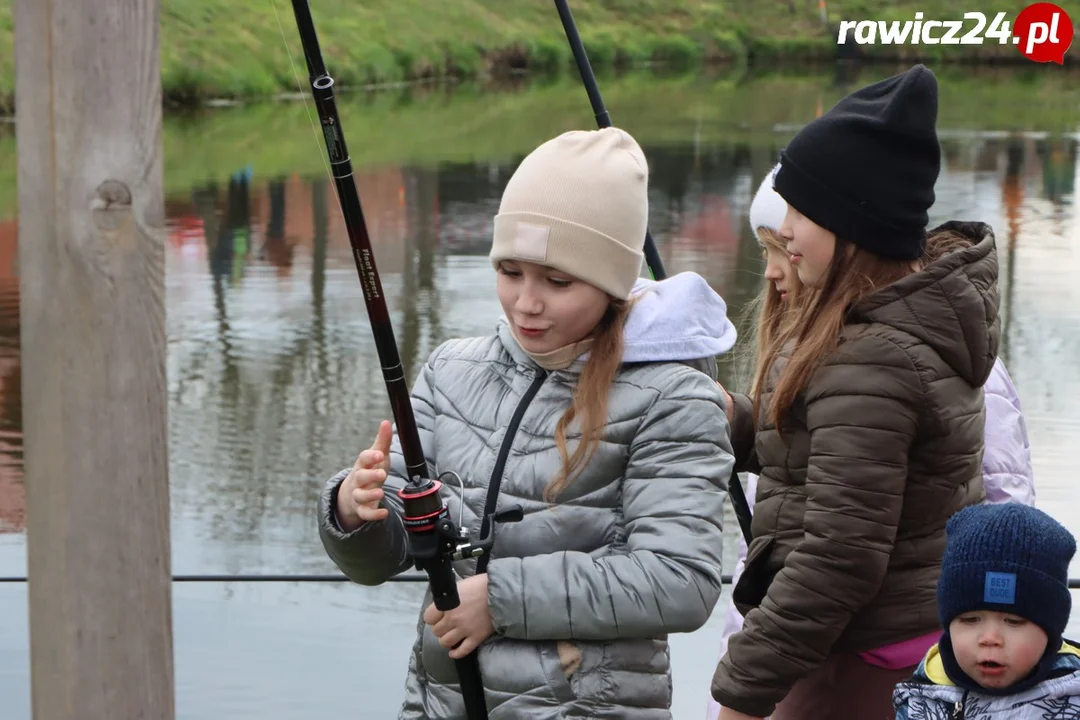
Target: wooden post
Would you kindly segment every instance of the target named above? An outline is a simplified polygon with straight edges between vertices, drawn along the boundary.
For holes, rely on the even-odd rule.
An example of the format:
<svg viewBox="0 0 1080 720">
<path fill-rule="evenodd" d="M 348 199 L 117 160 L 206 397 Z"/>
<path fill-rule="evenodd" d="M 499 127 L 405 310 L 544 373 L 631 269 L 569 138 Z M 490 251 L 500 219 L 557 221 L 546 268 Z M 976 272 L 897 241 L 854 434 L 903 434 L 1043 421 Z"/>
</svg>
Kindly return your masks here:
<svg viewBox="0 0 1080 720">
<path fill-rule="evenodd" d="M 159 50 L 159 0 L 14 0 L 23 402 L 27 508 L 32 705 L 34 720 L 172 720 L 174 716 L 167 445 L 166 337 L 164 303 L 164 215 L 161 138 L 162 104 Z"/>
</svg>

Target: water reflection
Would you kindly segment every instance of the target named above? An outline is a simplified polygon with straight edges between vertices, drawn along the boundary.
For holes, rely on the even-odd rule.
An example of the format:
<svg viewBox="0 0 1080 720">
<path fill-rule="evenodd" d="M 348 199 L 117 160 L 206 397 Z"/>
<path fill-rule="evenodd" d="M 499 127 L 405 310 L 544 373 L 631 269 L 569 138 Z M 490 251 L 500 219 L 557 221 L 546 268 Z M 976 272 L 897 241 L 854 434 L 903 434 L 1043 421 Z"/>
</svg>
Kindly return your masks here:
<svg viewBox="0 0 1080 720">
<path fill-rule="evenodd" d="M 169 194 L 167 264 L 168 376 L 174 572 L 319 572 L 332 570 L 314 533 L 313 500 L 324 479 L 366 446 L 389 406 L 333 184 L 318 170 L 268 173 L 245 161 Z M 994 225 L 999 240 L 1004 338 L 1001 351 L 1020 392 L 1032 439 L 1039 503 L 1080 534 L 1071 450 L 1080 438 L 1080 292 L 1074 278 L 1080 258 L 1080 214 L 1076 207 L 1078 136 L 1061 133 L 972 132 L 974 121 L 958 131 L 942 128 L 943 168 L 931 219 L 982 219 Z M 363 164 L 356 176 L 400 351 L 410 381 L 432 349 L 449 337 L 490 332 L 499 311 L 487 255 L 499 195 L 524 153 L 520 150 L 471 159 Z M 640 118 L 651 168 L 651 227 L 668 271 L 696 270 L 722 294 L 742 328 L 742 310 L 761 284 L 762 256 L 746 223 L 751 196 L 794 130 L 855 81 L 841 70 L 811 103 L 744 109 L 761 124 L 744 132 L 718 132 L 699 116 L 670 137 Z M 296 717 L 263 713 L 269 706 L 253 697 L 201 694 L 216 678 L 203 671 L 206 655 L 228 630 L 208 610 L 229 598 L 296 642 L 308 642 L 297 618 L 317 625 L 320 608 L 337 618 L 356 617 L 358 636 L 385 623 L 395 629 L 383 641 L 402 653 L 411 635 L 418 586 L 389 585 L 377 591 L 326 587 L 270 591 L 231 586 L 177 590 L 178 690 L 192 705 L 189 717 Z M 0 534 L 0 575 L 23 572 L 23 508 L 15 222 L 0 223 Z M 676 651 L 677 701 L 690 716 L 703 709 L 704 672 L 714 660 L 716 624 L 679 642 L 697 655 Z M 380 707 L 392 713 L 404 669 L 399 663 L 359 690 L 391 686 Z M 0 621 L 0 656 L 24 646 L 7 638 L 24 626 L 24 607 L 0 597 L 0 609 L 16 607 L 16 630 Z M 525 149 L 551 136 L 549 126 L 523 128 Z M 311 696 L 339 709 L 342 701 L 323 698 L 323 680 L 310 674 Z M 220 687 L 261 682 L 241 673 Z M 730 363 L 723 364 L 724 381 L 737 386 Z M 731 568 L 735 535 L 732 530 L 725 553 Z M 0 696 L 5 690 L 7 666 L 0 660 Z M 316 654 L 339 644 L 326 637 Z"/>
<path fill-rule="evenodd" d="M 172 477 L 175 498 L 177 571 L 319 570 L 329 567 L 311 530 L 311 500 L 322 479 L 365 446 L 378 420 L 387 414 L 384 390 L 347 240 L 332 187 L 324 177 L 288 176 L 253 183 L 248 173 L 237 172 L 222 189 L 210 184 L 192 190 L 189 203 L 172 202 L 169 258 L 169 304 Z M 498 312 L 486 255 L 499 195 L 520 156 L 499 163 L 369 169 L 357 175 L 392 313 L 399 348 L 410 379 L 433 348 L 449 336 L 488 332 Z M 1066 243 L 1075 218 L 1071 200 L 1078 159 L 1075 138 L 946 138 L 936 217 L 983 217 L 997 226 L 1002 250 L 1003 313 L 1006 331 L 1001 354 L 1012 368 L 1017 346 L 1045 326 L 1045 282 L 1030 272 L 1022 279 L 1042 289 L 1018 296 L 1016 249 L 1022 236 L 1032 252 L 1048 243 Z M 776 157 L 783 138 L 774 144 L 714 143 L 645 147 L 652 165 L 652 228 L 669 271 L 692 269 L 706 277 L 728 300 L 735 317 L 760 285 L 760 254 L 745 221 L 753 191 Z M 1080 329 L 1065 333 L 1052 333 L 1066 346 L 1080 345 Z"/>
<path fill-rule="evenodd" d="M 168 302 L 171 453 L 178 571 L 313 568 L 326 564 L 310 533 L 310 500 L 319 480 L 358 451 L 385 410 L 384 390 L 337 199 L 325 176 L 278 176 L 254 181 L 251 168 L 239 168 L 223 183 L 208 181 L 168 200 Z M 499 196 L 521 155 L 500 162 L 364 169 L 356 177 L 391 308 L 401 354 L 410 379 L 432 349 L 449 336 L 488 332 L 498 311 L 485 258 Z M 1064 247 L 1075 230 L 1076 139 L 1067 136 L 949 137 L 943 132 L 943 169 L 935 217 L 983 217 L 995 224 L 1002 252 L 1003 358 L 1012 367 L 1015 343 L 1024 342 L 1040 319 L 1033 306 L 1045 303 L 1044 292 L 1020 299 L 1033 309 L 1015 308 L 1018 279 L 1014 253 L 1023 234 L 1031 252 L 1058 239 Z M 772 143 L 691 141 L 645 148 L 651 161 L 651 227 L 670 272 L 691 268 L 706 277 L 727 299 L 735 317 L 760 285 L 760 254 L 746 223 L 750 198 L 787 137 L 779 134 Z M 9 531 L 22 529 L 18 313 L 14 221 L 0 227 L 0 527 Z M 1059 342 L 1078 342 L 1080 331 L 1058 335 Z M 1016 314 L 1033 315 L 1018 329 Z"/>
<path fill-rule="evenodd" d="M 20 328 L 17 267 L 17 224 L 15 220 L 0 221 L 0 533 L 21 531 L 25 523 L 25 495 L 22 483 L 22 413 L 21 378 L 19 358 L 19 334 Z"/>
</svg>

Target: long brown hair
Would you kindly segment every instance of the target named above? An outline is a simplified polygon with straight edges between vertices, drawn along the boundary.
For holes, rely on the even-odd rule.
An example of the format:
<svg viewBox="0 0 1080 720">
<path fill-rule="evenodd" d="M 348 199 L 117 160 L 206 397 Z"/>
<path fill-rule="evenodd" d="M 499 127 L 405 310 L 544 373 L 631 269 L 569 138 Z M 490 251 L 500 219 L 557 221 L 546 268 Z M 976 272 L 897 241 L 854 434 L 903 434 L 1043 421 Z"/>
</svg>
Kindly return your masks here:
<svg viewBox="0 0 1080 720">
<path fill-rule="evenodd" d="M 758 374 L 759 382 L 755 396 L 755 410 L 759 409 L 760 397 L 764 387 L 764 381 L 783 348 L 793 345 L 791 357 L 783 369 L 771 398 L 770 418 L 777 429 L 783 434 L 783 419 L 800 393 L 804 391 L 811 377 L 823 360 L 829 357 L 838 346 L 847 314 L 853 305 L 865 296 L 914 272 L 911 261 L 885 258 L 846 242 L 838 237 L 832 262 L 823 287 L 804 303 L 793 322 L 786 324 L 764 355 Z"/>
<path fill-rule="evenodd" d="M 555 432 L 555 442 L 562 461 L 561 471 L 546 487 L 544 493 L 545 500 L 550 502 L 569 485 L 576 473 L 591 459 L 599 445 L 607 422 L 607 411 L 610 389 L 621 365 L 623 350 L 624 324 L 631 307 L 630 301 L 613 300 L 595 329 L 589 356 L 575 386 L 570 406 L 558 421 Z M 567 429 L 574 420 L 580 418 L 581 437 L 572 454 L 567 451 Z"/>
</svg>

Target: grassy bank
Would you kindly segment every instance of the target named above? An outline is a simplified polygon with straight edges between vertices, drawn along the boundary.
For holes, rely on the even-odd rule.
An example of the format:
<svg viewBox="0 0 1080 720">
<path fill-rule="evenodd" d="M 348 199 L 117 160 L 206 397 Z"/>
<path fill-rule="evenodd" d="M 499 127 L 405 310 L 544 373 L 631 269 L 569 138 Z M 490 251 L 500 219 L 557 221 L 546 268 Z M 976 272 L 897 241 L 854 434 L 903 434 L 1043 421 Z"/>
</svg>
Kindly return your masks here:
<svg viewBox="0 0 1080 720">
<path fill-rule="evenodd" d="M 339 106 L 353 164 L 358 168 L 398 165 L 433 167 L 443 163 L 489 163 L 519 158 L 531 150 L 536 138 L 594 124 L 583 89 L 568 77 L 553 81 L 527 82 L 517 89 L 494 93 L 468 82 L 450 91 L 415 87 L 401 91 L 343 94 Z M 885 67 L 869 69 L 839 85 L 831 75 L 799 75 L 775 72 L 747 79 L 733 74 L 713 78 L 699 74 L 662 78 L 639 72 L 605 80 L 604 96 L 615 120 L 648 147 L 684 143 L 695 136 L 702 143 L 738 142 L 761 145 L 784 142 L 794 130 L 776 131 L 776 125 L 792 128 L 808 121 L 848 92 L 850 83 L 870 83 L 891 70 Z M 183 194 L 208 181 L 224 181 L 237 170 L 250 166 L 256 178 L 324 172 L 324 149 L 312 126 L 310 102 L 278 101 L 224 109 L 204 109 L 190 115 L 166 115 L 163 136 L 166 193 Z M 1064 74 L 1027 71 L 962 72 L 945 69 L 939 73 L 941 104 L 937 126 L 951 130 L 1030 130 L 1074 133 L 1080 124 L 1080 85 Z M 16 203 L 16 143 L 10 127 L 0 135 L 0 218 L 14 214 Z"/>
<path fill-rule="evenodd" d="M 513 69 L 552 70 L 570 68 L 572 59 L 553 3 L 548 0 L 364 0 L 319 0 L 312 5 L 323 52 L 337 81 L 348 86 L 448 75 L 469 77 Z M 595 68 L 657 61 L 682 67 L 706 61 L 792 62 L 832 57 L 836 50 L 835 30 L 822 25 L 817 2 L 806 0 L 570 0 L 574 15 Z M 161 33 L 163 87 L 170 100 L 187 103 L 210 97 L 252 97 L 297 90 L 296 74 L 307 75 L 289 0 L 162 0 Z M 926 18 L 961 19 L 964 11 L 948 0 L 832 0 L 827 3 L 829 26 L 834 29 L 841 20 L 911 19 L 918 9 Z M 859 46 L 873 54 L 915 56 L 917 51 L 933 59 L 961 61 L 989 57 L 1021 59 L 1014 46 L 992 43 L 981 46 L 907 46 L 900 48 Z M 0 103 L 10 107 L 14 82 L 11 0 L 0 0 Z M 1019 6 L 1014 0 L 985 0 L 978 6 L 990 20 L 997 11 L 1008 11 L 1013 18 Z"/>
</svg>

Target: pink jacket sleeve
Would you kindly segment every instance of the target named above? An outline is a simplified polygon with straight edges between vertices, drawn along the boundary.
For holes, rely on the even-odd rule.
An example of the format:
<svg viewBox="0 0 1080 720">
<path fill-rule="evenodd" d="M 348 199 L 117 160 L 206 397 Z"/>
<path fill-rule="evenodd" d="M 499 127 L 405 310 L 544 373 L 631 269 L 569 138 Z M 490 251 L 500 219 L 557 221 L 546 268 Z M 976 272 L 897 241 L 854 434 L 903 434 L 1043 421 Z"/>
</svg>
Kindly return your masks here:
<svg viewBox="0 0 1080 720">
<path fill-rule="evenodd" d="M 1002 361 L 998 358 L 984 387 L 986 408 L 985 433 L 985 447 L 983 459 L 983 472 L 986 501 L 990 503 L 1018 502 L 1031 506 L 1035 505 L 1035 493 L 1030 448 L 1025 421 L 1017 392 Z"/>
</svg>

